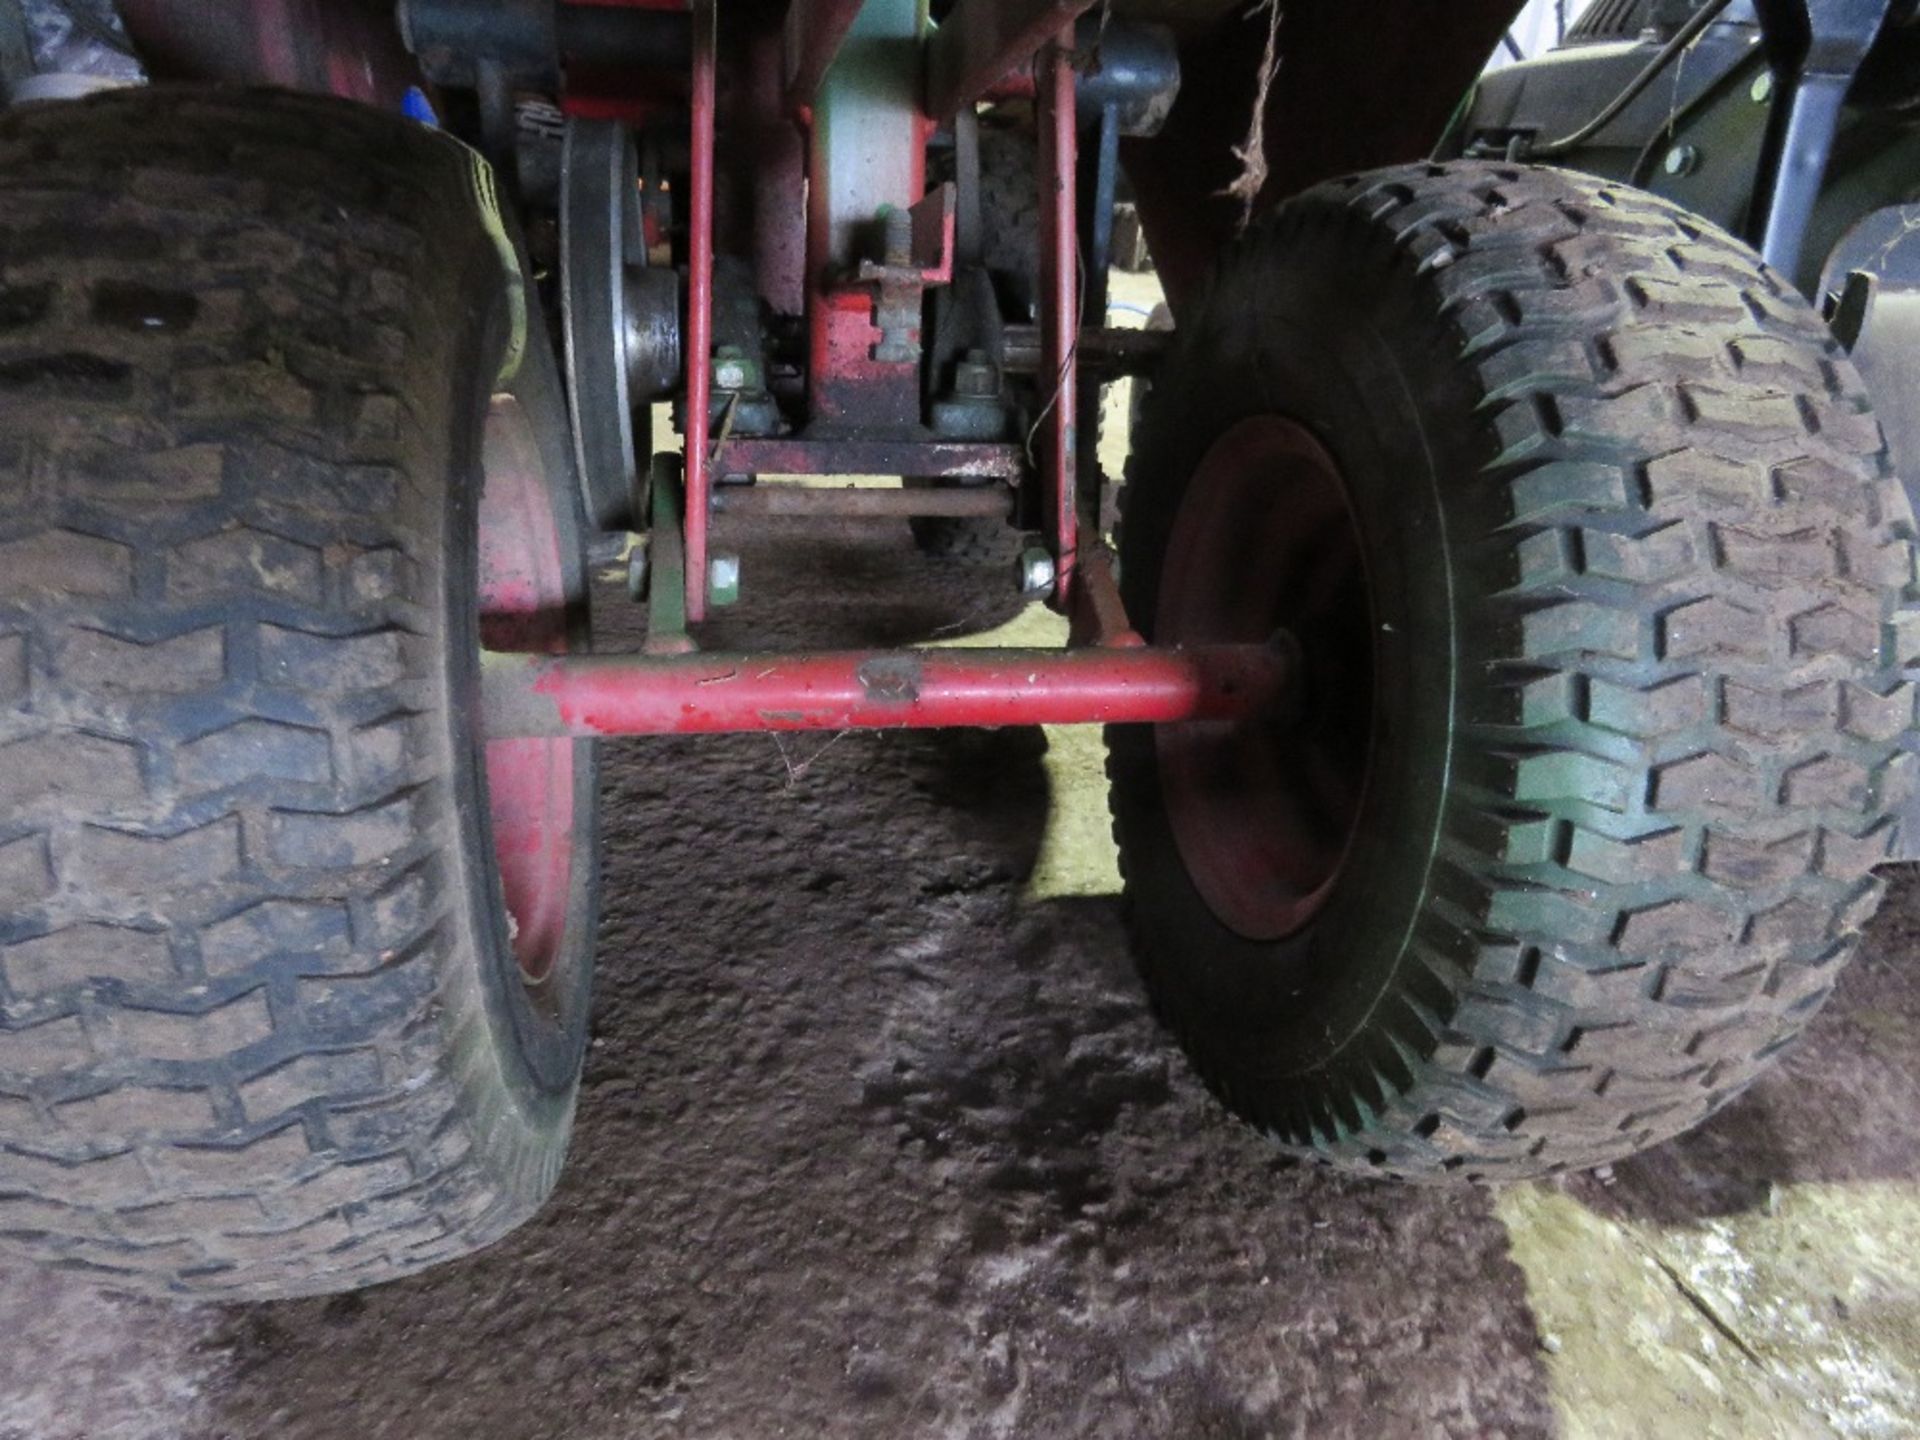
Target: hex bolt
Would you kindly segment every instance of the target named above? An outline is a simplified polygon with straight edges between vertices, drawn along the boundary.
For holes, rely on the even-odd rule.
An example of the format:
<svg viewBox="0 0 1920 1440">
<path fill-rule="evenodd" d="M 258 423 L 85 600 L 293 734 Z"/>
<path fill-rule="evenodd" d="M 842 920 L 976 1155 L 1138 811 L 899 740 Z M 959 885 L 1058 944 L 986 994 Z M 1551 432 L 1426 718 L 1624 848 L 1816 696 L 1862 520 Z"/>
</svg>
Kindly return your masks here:
<svg viewBox="0 0 1920 1440">
<path fill-rule="evenodd" d="M 953 394 L 957 397 L 977 399 L 997 399 L 999 394 L 999 378 L 997 370 L 985 350 L 975 348 L 967 351 L 962 359 L 955 364 Z"/>
<path fill-rule="evenodd" d="M 708 576 L 709 601 L 716 606 L 728 606 L 736 603 L 740 596 L 741 564 L 739 555 L 731 552 L 715 552 L 709 557 Z"/>
<path fill-rule="evenodd" d="M 1672 177 L 1678 177 L 1690 174 L 1699 167 L 1700 153 L 1697 147 L 1685 143 L 1670 148 L 1663 157 L 1662 166 L 1665 174 Z"/>
<path fill-rule="evenodd" d="M 750 359 L 741 347 L 733 345 L 721 345 L 713 353 L 712 383 L 715 390 L 738 392 L 757 390 L 759 386 L 758 366 Z"/>
<path fill-rule="evenodd" d="M 1055 561 L 1049 551 L 1039 546 L 1029 546 L 1021 552 L 1017 562 L 1016 582 L 1022 596 L 1029 599 L 1044 599 L 1052 593 L 1056 579 Z"/>
<path fill-rule="evenodd" d="M 891 267 L 905 267 L 912 264 L 912 219 L 908 210 L 898 207 L 890 207 L 884 213 L 884 228 L 885 263 Z"/>
</svg>

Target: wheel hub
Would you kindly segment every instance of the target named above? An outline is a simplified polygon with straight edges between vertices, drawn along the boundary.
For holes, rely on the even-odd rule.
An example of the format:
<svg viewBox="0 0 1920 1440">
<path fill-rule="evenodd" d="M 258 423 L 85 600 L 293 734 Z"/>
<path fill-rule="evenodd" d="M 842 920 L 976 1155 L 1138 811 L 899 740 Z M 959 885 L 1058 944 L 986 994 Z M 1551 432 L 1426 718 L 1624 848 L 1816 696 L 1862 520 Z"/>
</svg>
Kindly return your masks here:
<svg viewBox="0 0 1920 1440">
<path fill-rule="evenodd" d="M 568 600 L 563 556 L 544 465 L 528 418 L 512 395 L 496 395 L 491 404 L 483 436 L 484 483 L 479 514 L 479 618 L 482 645 L 490 651 L 559 654 L 567 649 Z M 563 948 L 571 892 L 575 786 L 573 741 L 548 739 L 505 739 L 486 742 L 485 764 L 494 843 L 512 951 L 525 979 L 532 984 L 548 979 Z"/>
<path fill-rule="evenodd" d="M 1241 721 L 1182 723 L 1157 727 L 1156 744 L 1164 801 L 1182 861 L 1197 891 L 1222 923 L 1250 940 L 1276 940 L 1297 933 L 1325 906 L 1350 849 L 1366 783 L 1372 728 L 1373 628 L 1363 550 L 1337 464 L 1305 427 L 1279 416 L 1241 420 L 1216 441 L 1198 465 L 1182 500 L 1167 551 L 1154 622 L 1154 639 L 1162 645 L 1268 642 L 1297 647 L 1302 683 L 1291 704 Z"/>
</svg>

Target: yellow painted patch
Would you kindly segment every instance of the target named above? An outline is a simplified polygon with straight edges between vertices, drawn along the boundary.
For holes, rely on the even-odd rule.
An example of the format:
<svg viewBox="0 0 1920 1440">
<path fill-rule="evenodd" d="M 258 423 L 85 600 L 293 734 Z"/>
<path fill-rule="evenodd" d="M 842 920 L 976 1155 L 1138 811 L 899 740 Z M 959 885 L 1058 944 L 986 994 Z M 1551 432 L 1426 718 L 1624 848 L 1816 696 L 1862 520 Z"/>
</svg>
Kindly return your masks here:
<svg viewBox="0 0 1920 1440">
<path fill-rule="evenodd" d="M 1049 787 L 1048 819 L 1035 866 L 1026 887 L 1027 899 L 1116 894 L 1120 889 L 1118 862 L 1108 817 L 1104 743 L 1099 726 L 1046 726 L 1045 770 Z M 1060 648 L 1066 644 L 1067 622 L 1038 602 L 995 629 L 939 642 L 951 647 L 1017 647 Z"/>
<path fill-rule="evenodd" d="M 1508 1228 L 1549 1358 L 1554 1400 L 1568 1440 L 1633 1440 L 1668 1436 L 1690 1440 L 1801 1440 L 1801 1436 L 1902 1437 L 1920 1433 L 1920 1289 L 1911 1260 L 1920 1250 L 1920 1187 L 1896 1183 L 1794 1185 L 1779 1189 L 1766 1209 L 1680 1226 L 1610 1220 L 1551 1184 L 1516 1186 L 1502 1193 L 1495 1207 Z"/>
</svg>

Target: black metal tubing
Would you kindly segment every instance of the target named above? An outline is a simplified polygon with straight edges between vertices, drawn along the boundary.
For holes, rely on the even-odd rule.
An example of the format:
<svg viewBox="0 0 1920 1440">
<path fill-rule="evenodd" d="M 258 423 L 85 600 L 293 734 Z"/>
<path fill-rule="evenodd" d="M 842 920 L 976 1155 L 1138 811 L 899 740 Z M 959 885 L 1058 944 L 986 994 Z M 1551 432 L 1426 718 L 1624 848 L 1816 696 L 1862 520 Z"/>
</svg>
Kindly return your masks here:
<svg viewBox="0 0 1920 1440">
<path fill-rule="evenodd" d="M 1756 0 L 1776 83 L 1747 236 L 1770 265 L 1791 278 L 1796 272 L 1811 210 L 1819 195 L 1847 93 L 1892 8 L 1889 0 Z"/>
<path fill-rule="evenodd" d="M 1563 155 L 1578 148 L 1590 140 L 1622 113 L 1730 4 L 1730 0 L 1707 0 L 1654 56 L 1600 112 L 1573 132 L 1554 140 L 1526 146 L 1523 158 L 1532 161 Z"/>
</svg>

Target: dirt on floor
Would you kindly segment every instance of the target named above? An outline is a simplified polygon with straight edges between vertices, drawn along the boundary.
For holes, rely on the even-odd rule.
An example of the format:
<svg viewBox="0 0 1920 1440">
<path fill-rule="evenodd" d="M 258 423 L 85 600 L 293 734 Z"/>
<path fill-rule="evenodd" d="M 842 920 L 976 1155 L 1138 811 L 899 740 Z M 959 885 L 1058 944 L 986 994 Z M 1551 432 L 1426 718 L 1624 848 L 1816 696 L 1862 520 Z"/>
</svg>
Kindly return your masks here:
<svg viewBox="0 0 1920 1440">
<path fill-rule="evenodd" d="M 0 1437 L 406 1437 L 1120 1437 L 1913 1434 L 1920 1259 L 1889 1239 L 1911 1222 L 1917 1158 L 1920 886 L 1902 879 L 1832 1007 L 1788 1065 L 1699 1133 L 1602 1177 L 1496 1194 L 1348 1182 L 1286 1161 L 1204 1095 L 1143 1006 L 1111 895 L 1097 892 L 1102 865 L 1085 836 L 1099 781 L 1074 740 L 1022 731 L 622 742 L 606 754 L 607 883 L 593 1039 L 570 1166 L 546 1212 L 489 1253 L 355 1296 L 217 1311 L 112 1300 L 65 1280 L 12 1268 L 0 1273 Z M 901 532 L 810 531 L 794 548 L 743 547 L 748 602 L 718 623 L 714 640 L 886 644 L 998 625 L 1013 609 L 982 577 L 948 569 L 929 582 Z M 1767 1282 L 1813 1309 L 1760 1311 L 1754 1276 Z M 1892 1194 L 1895 1218 L 1867 1220 L 1848 1198 Z M 635 616 L 613 609 L 613 644 L 634 637 Z"/>
</svg>

